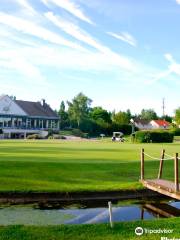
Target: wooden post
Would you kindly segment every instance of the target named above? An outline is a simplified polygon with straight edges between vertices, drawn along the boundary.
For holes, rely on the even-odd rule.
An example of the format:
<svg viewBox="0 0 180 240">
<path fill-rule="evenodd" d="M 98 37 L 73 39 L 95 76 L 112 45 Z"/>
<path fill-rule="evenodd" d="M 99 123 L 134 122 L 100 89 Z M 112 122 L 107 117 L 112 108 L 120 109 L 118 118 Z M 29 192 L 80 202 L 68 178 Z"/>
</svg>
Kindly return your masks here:
<svg viewBox="0 0 180 240">
<path fill-rule="evenodd" d="M 141 180 L 144 180 L 144 149 L 142 149 L 141 152 Z"/>
<path fill-rule="evenodd" d="M 174 177 L 175 185 L 175 190 L 176 192 L 179 191 L 179 178 L 178 174 L 179 176 L 178 171 L 178 153 L 175 154 L 174 165 L 174 175 L 175 179 Z"/>
<path fill-rule="evenodd" d="M 162 171 L 163 167 L 164 159 L 165 150 L 163 149 L 161 153 L 161 158 L 159 168 L 158 179 L 161 179 L 162 175 Z"/>
<path fill-rule="evenodd" d="M 142 206 L 141 211 L 141 220 L 144 220 L 144 208 Z"/>
<path fill-rule="evenodd" d="M 113 228 L 113 224 L 112 213 L 112 203 L 110 202 L 108 202 L 109 210 L 109 219 L 111 228 Z"/>
</svg>

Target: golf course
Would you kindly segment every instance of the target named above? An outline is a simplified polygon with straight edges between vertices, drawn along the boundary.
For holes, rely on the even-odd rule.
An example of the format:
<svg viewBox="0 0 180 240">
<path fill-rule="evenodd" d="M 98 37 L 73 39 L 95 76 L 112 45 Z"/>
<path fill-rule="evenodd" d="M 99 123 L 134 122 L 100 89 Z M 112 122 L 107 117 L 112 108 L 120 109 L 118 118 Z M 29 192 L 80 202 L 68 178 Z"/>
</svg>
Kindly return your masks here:
<svg viewBox="0 0 180 240">
<path fill-rule="evenodd" d="M 143 188 L 139 182 L 140 170 L 140 151 L 143 147 L 146 152 L 159 159 L 161 151 L 164 148 L 168 154 L 172 155 L 180 150 L 180 143 L 160 144 L 140 144 L 111 142 L 109 138 L 108 140 L 86 141 L 40 140 L 4 140 L 0 142 L 0 191 L 16 191 L 20 192 L 39 191 L 54 192 L 52 191 L 65 192 L 94 191 L 104 191 L 138 189 Z M 145 178 L 156 178 L 158 173 L 159 161 L 145 157 Z M 173 180 L 173 161 L 165 161 L 163 173 L 163 178 Z"/>
<path fill-rule="evenodd" d="M 180 146 L 179 142 L 163 144 L 140 144 L 128 142 L 121 143 L 119 142 L 113 142 L 109 139 L 101 139 L 97 140 L 80 140 L 76 141 L 58 140 L 2 140 L 0 143 L 0 192 L 18 192 L 22 193 L 31 192 L 60 192 L 64 193 L 79 192 L 100 192 L 132 190 L 144 189 L 139 181 L 140 175 L 140 152 L 142 148 L 153 157 L 160 158 L 161 150 L 165 149 L 167 154 L 174 156 L 174 153 L 179 152 Z M 161 219 L 116 223 L 112 230 L 108 224 L 74 225 L 44 226 L 32 226 L 20 225 L 0 226 L 0 239 L 4 240 L 7 239 L 20 240 L 41 239 L 45 240 L 54 239 L 72 239 L 76 240 L 91 239 L 108 239 L 139 239 L 134 232 L 135 228 L 139 226 L 151 229 L 166 228 L 174 230 L 172 234 L 164 235 L 168 237 L 179 237 L 179 218 L 173 218 L 171 219 Z M 150 178 L 156 178 L 158 173 L 159 161 L 145 157 L 145 177 Z M 163 178 L 173 180 L 173 160 L 165 161 L 164 165 Z M 157 239 L 157 234 L 144 234 L 140 239 Z"/>
</svg>

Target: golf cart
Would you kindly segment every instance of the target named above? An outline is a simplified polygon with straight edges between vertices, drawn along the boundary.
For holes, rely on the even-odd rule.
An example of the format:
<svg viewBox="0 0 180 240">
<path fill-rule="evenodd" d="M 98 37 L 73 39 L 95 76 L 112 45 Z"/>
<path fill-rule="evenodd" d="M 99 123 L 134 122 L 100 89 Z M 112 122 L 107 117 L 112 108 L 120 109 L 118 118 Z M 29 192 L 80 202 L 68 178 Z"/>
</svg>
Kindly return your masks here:
<svg viewBox="0 0 180 240">
<path fill-rule="evenodd" d="M 125 140 L 123 137 L 124 134 L 121 132 L 113 132 L 112 140 L 113 142 L 116 141 L 120 142 L 124 142 Z"/>
</svg>

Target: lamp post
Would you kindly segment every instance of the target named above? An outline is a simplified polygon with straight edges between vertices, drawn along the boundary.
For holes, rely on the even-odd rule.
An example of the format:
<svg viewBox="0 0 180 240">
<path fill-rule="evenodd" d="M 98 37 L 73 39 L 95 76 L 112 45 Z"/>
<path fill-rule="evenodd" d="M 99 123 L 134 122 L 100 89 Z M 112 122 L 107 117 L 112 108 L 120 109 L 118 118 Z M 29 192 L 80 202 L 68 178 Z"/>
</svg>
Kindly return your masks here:
<svg viewBox="0 0 180 240">
<path fill-rule="evenodd" d="M 132 133 L 131 134 L 132 138 L 131 136 L 131 141 L 134 142 L 135 134 L 134 135 L 135 129 L 135 124 L 134 119 L 130 119 L 130 123 L 132 127 Z"/>
<path fill-rule="evenodd" d="M 130 121 L 132 128 L 132 134 L 134 134 L 135 130 L 135 124 L 134 119 L 130 119 Z"/>
</svg>

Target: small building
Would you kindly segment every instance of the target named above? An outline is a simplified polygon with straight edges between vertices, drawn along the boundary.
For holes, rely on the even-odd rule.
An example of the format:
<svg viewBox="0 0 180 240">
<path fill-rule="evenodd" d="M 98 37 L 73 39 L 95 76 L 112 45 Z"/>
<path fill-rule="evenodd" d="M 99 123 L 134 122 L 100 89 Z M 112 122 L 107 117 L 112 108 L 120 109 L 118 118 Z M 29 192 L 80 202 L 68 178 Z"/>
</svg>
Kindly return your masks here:
<svg viewBox="0 0 180 240">
<path fill-rule="evenodd" d="M 141 119 L 135 119 L 134 122 L 135 127 L 136 127 L 141 130 L 145 130 L 152 129 L 152 124 L 151 126 L 150 121 Z"/>
<path fill-rule="evenodd" d="M 170 127 L 170 123 L 164 120 L 153 120 L 149 123 L 152 125 L 152 129 L 169 129 Z"/>
<path fill-rule="evenodd" d="M 24 101 L 22 100 L 17 100 L 12 98 L 7 95 L 2 95 L 0 98 L 0 128 L 3 132 L 3 138 L 20 138 L 24 137 L 25 139 L 28 134 L 39 134 L 43 136 L 47 135 L 47 131 L 50 129 L 58 131 L 60 127 L 60 121 L 59 117 L 43 99 L 41 102 Z"/>
</svg>

